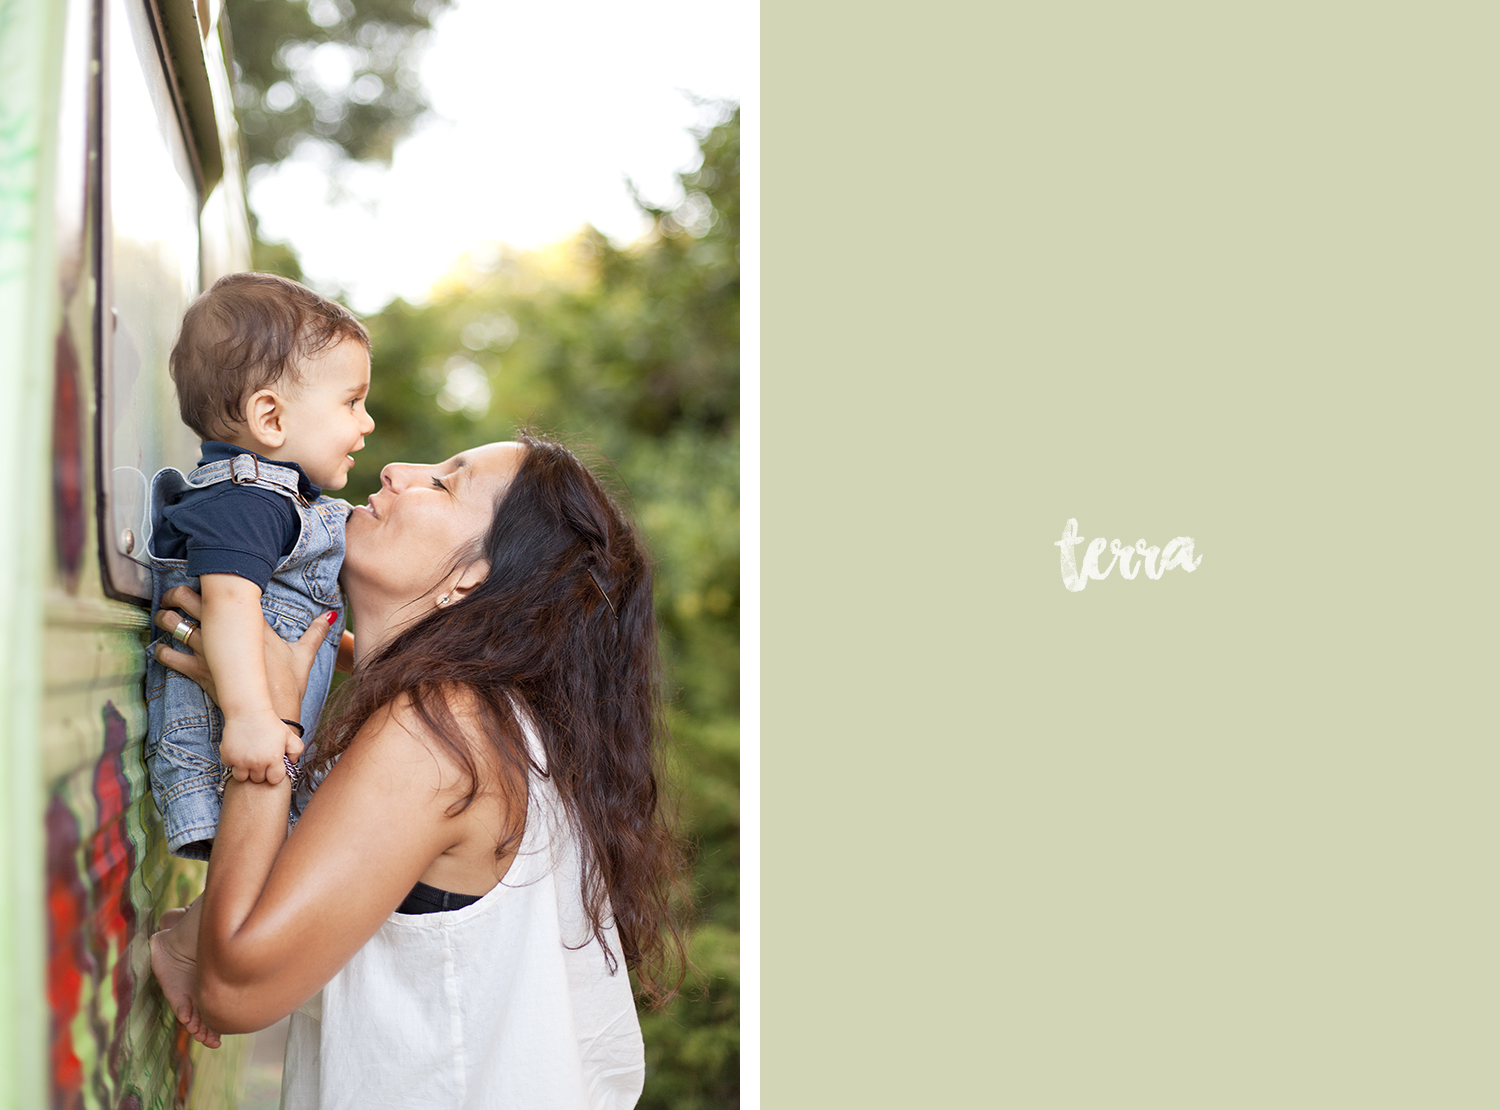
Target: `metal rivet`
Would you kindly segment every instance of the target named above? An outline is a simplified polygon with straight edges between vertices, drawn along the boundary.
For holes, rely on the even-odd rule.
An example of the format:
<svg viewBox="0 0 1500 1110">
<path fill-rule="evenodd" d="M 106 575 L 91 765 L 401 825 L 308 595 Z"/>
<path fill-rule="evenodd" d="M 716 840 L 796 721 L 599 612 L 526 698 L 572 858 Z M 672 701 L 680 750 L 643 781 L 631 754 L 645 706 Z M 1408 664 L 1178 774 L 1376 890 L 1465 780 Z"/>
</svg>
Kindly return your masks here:
<svg viewBox="0 0 1500 1110">
<path fill-rule="evenodd" d="M 123 530 L 120 536 L 120 548 L 126 554 L 132 554 L 135 544 L 135 539 L 132 530 L 127 528 Z"/>
</svg>

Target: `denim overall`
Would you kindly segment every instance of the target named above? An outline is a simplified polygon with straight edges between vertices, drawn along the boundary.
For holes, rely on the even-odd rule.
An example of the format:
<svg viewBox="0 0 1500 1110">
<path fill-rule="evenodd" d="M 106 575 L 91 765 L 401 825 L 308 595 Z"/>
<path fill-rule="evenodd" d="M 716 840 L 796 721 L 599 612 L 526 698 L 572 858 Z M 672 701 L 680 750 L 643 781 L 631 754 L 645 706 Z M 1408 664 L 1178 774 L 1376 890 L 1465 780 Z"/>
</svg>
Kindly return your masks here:
<svg viewBox="0 0 1500 1110">
<path fill-rule="evenodd" d="M 309 738 L 301 762 L 310 763 L 312 735 L 328 693 L 344 624 L 344 600 L 337 581 L 344 553 L 345 522 L 350 509 L 347 502 L 322 495 L 309 506 L 299 494 L 297 472 L 244 454 L 200 466 L 186 477 L 171 467 L 158 472 L 151 483 L 151 522 L 153 534 L 162 519 L 162 509 L 183 490 L 204 488 L 227 481 L 275 491 L 297 506 L 301 520 L 300 535 L 292 552 L 281 560 L 261 597 L 264 618 L 284 640 L 294 641 L 330 609 L 340 612 L 315 658 L 299 715 Z M 148 726 L 145 750 L 153 795 L 165 821 L 169 852 L 186 858 L 207 859 L 219 818 L 221 767 L 218 751 L 223 729 L 223 715 L 194 681 L 167 669 L 148 654 L 146 679 Z M 153 614 L 165 590 L 184 583 L 197 590 L 199 579 L 186 573 L 186 560 L 157 558 L 149 537 L 145 548 L 153 569 Z M 295 821 L 315 785 L 305 780 L 293 800 L 291 819 Z"/>
</svg>

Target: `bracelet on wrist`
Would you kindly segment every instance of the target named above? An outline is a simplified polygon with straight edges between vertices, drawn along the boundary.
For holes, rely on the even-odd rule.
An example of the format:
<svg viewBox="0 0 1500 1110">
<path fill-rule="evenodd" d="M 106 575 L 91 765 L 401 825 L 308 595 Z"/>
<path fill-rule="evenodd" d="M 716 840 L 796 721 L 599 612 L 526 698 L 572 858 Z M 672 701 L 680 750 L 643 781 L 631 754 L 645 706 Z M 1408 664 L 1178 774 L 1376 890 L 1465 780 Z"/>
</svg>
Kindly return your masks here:
<svg viewBox="0 0 1500 1110">
<path fill-rule="evenodd" d="M 298 788 L 302 774 L 300 767 L 284 754 L 282 758 L 287 777 L 294 792 Z M 226 784 L 233 775 L 233 767 L 228 765 L 221 765 L 221 771 L 217 789 L 218 796 L 222 799 Z"/>
</svg>

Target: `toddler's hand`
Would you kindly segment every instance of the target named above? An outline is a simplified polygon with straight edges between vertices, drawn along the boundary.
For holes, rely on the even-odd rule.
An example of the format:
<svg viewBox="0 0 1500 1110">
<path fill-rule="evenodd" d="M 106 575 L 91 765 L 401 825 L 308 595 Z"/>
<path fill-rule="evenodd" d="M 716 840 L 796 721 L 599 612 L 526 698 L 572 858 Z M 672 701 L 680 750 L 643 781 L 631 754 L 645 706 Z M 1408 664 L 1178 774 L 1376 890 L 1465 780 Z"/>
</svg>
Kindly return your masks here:
<svg viewBox="0 0 1500 1110">
<path fill-rule="evenodd" d="M 282 755 L 301 754 L 302 742 L 286 724 L 269 712 L 246 717 L 230 718 L 226 720 L 219 752 L 221 763 L 233 769 L 233 776 L 238 781 L 279 784 L 286 776 Z"/>
</svg>

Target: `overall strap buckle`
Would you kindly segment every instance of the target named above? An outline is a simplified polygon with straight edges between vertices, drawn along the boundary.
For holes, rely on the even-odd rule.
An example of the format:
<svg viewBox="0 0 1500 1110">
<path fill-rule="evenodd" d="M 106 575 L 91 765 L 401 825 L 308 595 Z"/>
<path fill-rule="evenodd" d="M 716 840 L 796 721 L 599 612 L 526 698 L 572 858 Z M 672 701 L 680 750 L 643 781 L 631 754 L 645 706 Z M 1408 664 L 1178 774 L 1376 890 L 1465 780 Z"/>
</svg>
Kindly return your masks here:
<svg viewBox="0 0 1500 1110">
<path fill-rule="evenodd" d="M 274 467 L 270 473 L 262 474 L 259 457 L 245 452 L 230 459 L 230 481 L 237 485 L 252 485 L 264 483 L 286 490 L 303 508 L 309 507 L 309 501 L 303 495 L 295 479 L 286 468 Z"/>
<path fill-rule="evenodd" d="M 240 485 L 254 484 L 261 481 L 261 477 L 258 458 L 254 455 L 246 453 L 236 456 L 231 461 L 230 472 L 230 479 L 233 484 Z"/>
</svg>

